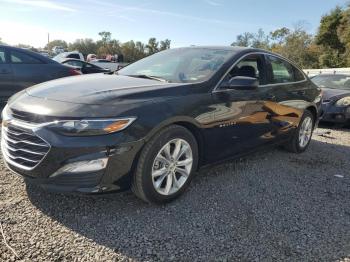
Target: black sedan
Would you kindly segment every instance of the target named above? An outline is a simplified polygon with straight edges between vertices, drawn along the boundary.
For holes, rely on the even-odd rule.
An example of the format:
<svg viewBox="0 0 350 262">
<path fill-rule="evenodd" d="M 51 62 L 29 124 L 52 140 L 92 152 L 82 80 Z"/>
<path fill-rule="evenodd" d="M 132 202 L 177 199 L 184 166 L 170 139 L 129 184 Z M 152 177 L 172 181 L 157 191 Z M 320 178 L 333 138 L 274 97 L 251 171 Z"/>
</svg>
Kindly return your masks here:
<svg viewBox="0 0 350 262">
<path fill-rule="evenodd" d="M 350 124 L 350 75 L 342 74 L 322 74 L 312 78 L 312 80 L 317 86 L 321 87 L 323 91 L 322 114 L 321 121 L 334 123 L 339 124 Z"/>
<path fill-rule="evenodd" d="M 262 50 L 236 47 L 193 47 L 167 50 L 145 58 L 120 70 L 118 74 L 101 74 L 61 79 L 41 84 L 25 90 L 12 97 L 3 112 L 2 135 L 2 152 L 8 168 L 51 191 L 95 193 L 131 188 L 137 196 L 148 202 L 161 203 L 171 201 L 183 193 L 199 168 L 224 159 L 238 156 L 268 145 L 282 144 L 290 151 L 300 153 L 306 150 L 318 120 L 321 92 L 297 66 L 282 57 Z"/>
<path fill-rule="evenodd" d="M 82 74 L 73 68 L 62 65 L 60 63 L 56 62 L 49 58 L 34 52 L 27 50 L 4 45 L 0 45 L 0 104 L 6 102 L 8 98 L 17 92 L 22 90 L 35 84 L 41 83 L 46 81 L 68 76 L 79 75 Z"/>
<path fill-rule="evenodd" d="M 82 74 L 104 73 L 108 73 L 112 71 L 111 70 L 103 68 L 93 64 L 83 61 L 76 59 L 67 59 L 61 62 L 63 65 L 67 65 L 72 67 L 76 69 L 81 71 Z"/>
</svg>

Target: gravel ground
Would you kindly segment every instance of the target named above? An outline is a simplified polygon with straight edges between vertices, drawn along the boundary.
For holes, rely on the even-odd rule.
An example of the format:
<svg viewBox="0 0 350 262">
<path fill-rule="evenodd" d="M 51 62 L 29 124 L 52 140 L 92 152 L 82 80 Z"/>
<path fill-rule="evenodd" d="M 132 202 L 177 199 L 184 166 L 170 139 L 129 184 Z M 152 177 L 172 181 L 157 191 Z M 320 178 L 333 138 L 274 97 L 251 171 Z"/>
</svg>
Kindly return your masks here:
<svg viewBox="0 0 350 262">
<path fill-rule="evenodd" d="M 291 154 L 279 149 L 272 149 L 202 170 L 194 180 L 189 190 L 178 200 L 165 206 L 151 206 L 140 201 L 129 192 L 99 196 L 67 196 L 47 193 L 36 187 L 25 184 L 21 178 L 7 171 L 1 163 L 0 170 L 0 219 L 7 241 L 18 254 L 21 261 L 126 261 L 130 260 L 143 261 L 173 260 L 180 261 L 230 261 L 234 260 L 247 261 L 350 261 L 350 130 L 329 130 L 331 134 L 315 135 L 308 152 L 300 155 Z M 0 241 L 0 261 L 15 261 L 17 257 Z M 319 133 L 329 129 L 318 129 Z"/>
</svg>

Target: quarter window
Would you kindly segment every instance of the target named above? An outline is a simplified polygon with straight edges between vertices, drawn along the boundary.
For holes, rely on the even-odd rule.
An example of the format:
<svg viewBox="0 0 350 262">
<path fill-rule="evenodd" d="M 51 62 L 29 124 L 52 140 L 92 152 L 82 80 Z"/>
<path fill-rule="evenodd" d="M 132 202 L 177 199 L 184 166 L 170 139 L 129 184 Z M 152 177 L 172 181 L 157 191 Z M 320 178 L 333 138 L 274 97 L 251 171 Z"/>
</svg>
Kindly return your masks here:
<svg viewBox="0 0 350 262">
<path fill-rule="evenodd" d="M 295 82 L 294 73 L 294 67 L 288 63 L 283 60 L 273 56 L 268 56 L 268 61 L 270 62 L 271 66 L 271 75 L 269 81 L 270 84 L 287 83 L 291 82 Z"/>
<path fill-rule="evenodd" d="M 294 67 L 294 72 L 295 80 L 297 81 L 301 81 L 305 80 L 305 76 L 304 75 L 298 68 Z"/>
<path fill-rule="evenodd" d="M 15 51 L 11 51 L 11 62 L 17 64 L 41 64 L 42 62 L 42 61 L 30 55 L 26 54 L 22 52 Z"/>
</svg>

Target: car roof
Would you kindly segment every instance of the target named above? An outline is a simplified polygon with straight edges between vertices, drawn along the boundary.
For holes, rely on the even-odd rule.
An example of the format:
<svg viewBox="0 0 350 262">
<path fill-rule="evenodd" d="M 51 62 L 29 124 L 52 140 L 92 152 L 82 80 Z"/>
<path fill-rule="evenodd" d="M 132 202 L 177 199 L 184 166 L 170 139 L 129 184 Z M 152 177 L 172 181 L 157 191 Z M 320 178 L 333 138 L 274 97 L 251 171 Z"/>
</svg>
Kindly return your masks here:
<svg viewBox="0 0 350 262">
<path fill-rule="evenodd" d="M 61 63 L 64 63 L 70 61 L 78 61 L 83 63 L 88 64 L 92 66 L 97 67 L 103 69 L 105 69 L 101 67 L 97 64 L 90 63 L 85 61 L 79 60 L 81 59 L 71 58 L 67 58 L 61 61 Z"/>
<path fill-rule="evenodd" d="M 35 52 L 27 49 L 15 47 L 7 45 L 0 45 L 0 48 L 4 48 L 10 50 L 18 51 L 24 53 L 26 53 L 40 60 L 41 60 L 46 63 L 55 63 L 57 62 L 53 60 L 40 54 L 40 53 Z"/>
</svg>

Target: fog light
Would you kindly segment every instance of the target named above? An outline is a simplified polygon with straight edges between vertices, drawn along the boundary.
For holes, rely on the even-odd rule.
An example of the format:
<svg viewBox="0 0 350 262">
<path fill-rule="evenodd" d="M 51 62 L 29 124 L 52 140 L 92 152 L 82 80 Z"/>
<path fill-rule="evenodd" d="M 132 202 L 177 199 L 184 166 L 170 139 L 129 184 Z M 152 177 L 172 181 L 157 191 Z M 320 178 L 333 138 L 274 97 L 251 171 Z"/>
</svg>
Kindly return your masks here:
<svg viewBox="0 0 350 262">
<path fill-rule="evenodd" d="M 49 177 L 54 177 L 60 174 L 65 173 L 77 173 L 94 172 L 99 171 L 103 169 L 107 166 L 108 158 L 103 158 L 99 159 L 82 161 L 81 161 L 70 163 L 64 166 L 59 169 L 53 174 Z"/>
<path fill-rule="evenodd" d="M 344 116 L 340 114 L 338 114 L 334 117 L 338 120 L 340 120 L 344 119 Z"/>
</svg>

